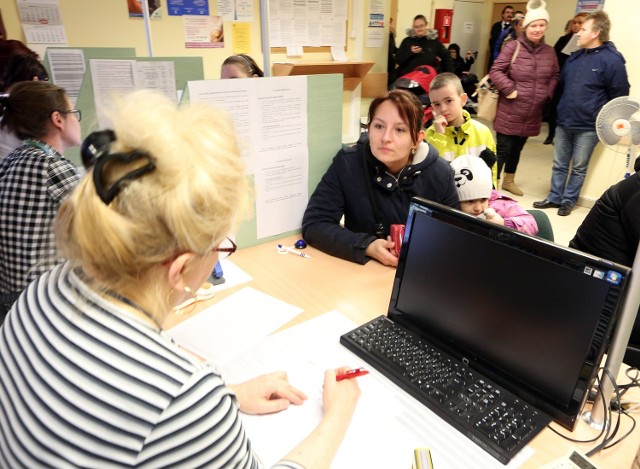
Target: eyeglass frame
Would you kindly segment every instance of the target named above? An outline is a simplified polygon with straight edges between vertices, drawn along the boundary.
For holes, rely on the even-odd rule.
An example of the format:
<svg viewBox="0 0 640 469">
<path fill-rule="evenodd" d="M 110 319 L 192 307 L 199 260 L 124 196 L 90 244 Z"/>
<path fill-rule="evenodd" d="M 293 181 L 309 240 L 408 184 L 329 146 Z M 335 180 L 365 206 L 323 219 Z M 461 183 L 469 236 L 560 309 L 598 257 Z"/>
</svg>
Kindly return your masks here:
<svg viewBox="0 0 640 469">
<path fill-rule="evenodd" d="M 231 256 L 237 249 L 237 245 L 231 238 L 227 237 L 225 238 L 230 242 L 232 246 L 230 247 L 219 247 L 213 248 L 212 247 L 211 252 L 217 252 L 228 253 L 227 257 Z"/>
<path fill-rule="evenodd" d="M 78 122 L 81 122 L 82 115 L 81 110 L 77 109 L 71 109 L 69 110 L 58 110 L 59 113 L 64 114 L 72 114 L 76 116 Z"/>
</svg>

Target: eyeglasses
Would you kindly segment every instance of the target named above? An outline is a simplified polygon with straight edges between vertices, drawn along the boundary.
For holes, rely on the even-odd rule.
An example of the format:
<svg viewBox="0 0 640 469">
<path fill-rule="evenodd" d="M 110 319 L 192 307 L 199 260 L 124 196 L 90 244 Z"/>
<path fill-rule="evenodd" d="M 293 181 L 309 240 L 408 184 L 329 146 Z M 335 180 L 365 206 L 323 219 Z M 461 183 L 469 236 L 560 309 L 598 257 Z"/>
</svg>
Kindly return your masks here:
<svg viewBox="0 0 640 469">
<path fill-rule="evenodd" d="M 62 114 L 71 114 L 75 115 L 79 123 L 81 120 L 82 115 L 80 110 L 76 109 L 71 109 L 69 110 L 64 110 L 58 111 Z"/>
<path fill-rule="evenodd" d="M 215 252 L 224 253 L 220 257 L 221 259 L 228 257 L 234 253 L 237 249 L 237 245 L 235 244 L 233 240 L 228 237 L 217 247 L 212 249 L 211 248 L 211 252 Z"/>
</svg>

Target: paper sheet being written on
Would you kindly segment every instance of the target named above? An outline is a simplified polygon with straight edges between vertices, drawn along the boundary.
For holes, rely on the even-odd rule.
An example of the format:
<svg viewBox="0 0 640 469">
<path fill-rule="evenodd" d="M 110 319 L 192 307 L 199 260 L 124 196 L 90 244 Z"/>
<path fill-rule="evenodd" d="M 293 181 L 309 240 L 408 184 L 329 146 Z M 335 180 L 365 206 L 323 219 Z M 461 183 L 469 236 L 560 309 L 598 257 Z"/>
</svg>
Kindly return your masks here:
<svg viewBox="0 0 640 469">
<path fill-rule="evenodd" d="M 168 330 L 167 334 L 183 347 L 199 355 L 215 366 L 221 366 L 249 348 L 299 314 L 303 310 L 249 287 L 248 286 Z"/>
<path fill-rule="evenodd" d="M 370 468 L 411 468 L 413 448 L 430 447 L 435 468 L 495 468 L 516 467 L 533 453 L 528 447 L 508 465 L 504 466 L 364 362 L 339 344 L 339 336 L 356 327 L 354 323 L 338 312 L 333 311 L 265 338 L 262 342 L 225 365 L 221 370 L 226 382 L 240 382 L 264 373 L 281 370 L 286 371 L 292 384 L 306 393 L 310 398 L 301 406 L 292 406 L 280 413 L 262 416 L 241 415 L 249 438 L 255 451 L 268 467 L 284 456 L 318 424 L 322 416 L 322 390 L 324 370 L 341 366 L 364 367 L 370 371 L 368 375 L 357 378 L 362 392 L 352 423 L 331 467 L 335 469 Z"/>
</svg>

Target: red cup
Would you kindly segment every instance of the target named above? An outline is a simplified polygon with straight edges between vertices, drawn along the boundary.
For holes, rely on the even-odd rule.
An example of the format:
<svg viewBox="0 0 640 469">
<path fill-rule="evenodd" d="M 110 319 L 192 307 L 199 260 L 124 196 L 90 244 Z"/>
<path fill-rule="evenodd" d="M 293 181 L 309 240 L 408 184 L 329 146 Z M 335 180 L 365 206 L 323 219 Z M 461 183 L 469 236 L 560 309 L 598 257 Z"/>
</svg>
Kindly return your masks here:
<svg viewBox="0 0 640 469">
<path fill-rule="evenodd" d="M 391 240 L 395 243 L 394 250 L 395 256 L 399 257 L 404 236 L 405 230 L 405 224 L 391 224 L 390 227 L 390 232 Z"/>
</svg>

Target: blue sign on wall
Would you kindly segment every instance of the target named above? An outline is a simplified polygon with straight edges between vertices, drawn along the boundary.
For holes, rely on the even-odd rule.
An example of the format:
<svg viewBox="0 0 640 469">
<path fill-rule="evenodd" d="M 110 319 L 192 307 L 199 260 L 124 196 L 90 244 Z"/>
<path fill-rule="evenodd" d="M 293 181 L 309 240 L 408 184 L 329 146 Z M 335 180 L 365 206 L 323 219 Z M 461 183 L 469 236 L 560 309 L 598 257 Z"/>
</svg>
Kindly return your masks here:
<svg viewBox="0 0 640 469">
<path fill-rule="evenodd" d="M 208 0 L 168 0 L 167 3 L 168 14 L 171 16 L 194 15 L 198 15 L 209 16 L 209 4 Z"/>
</svg>

